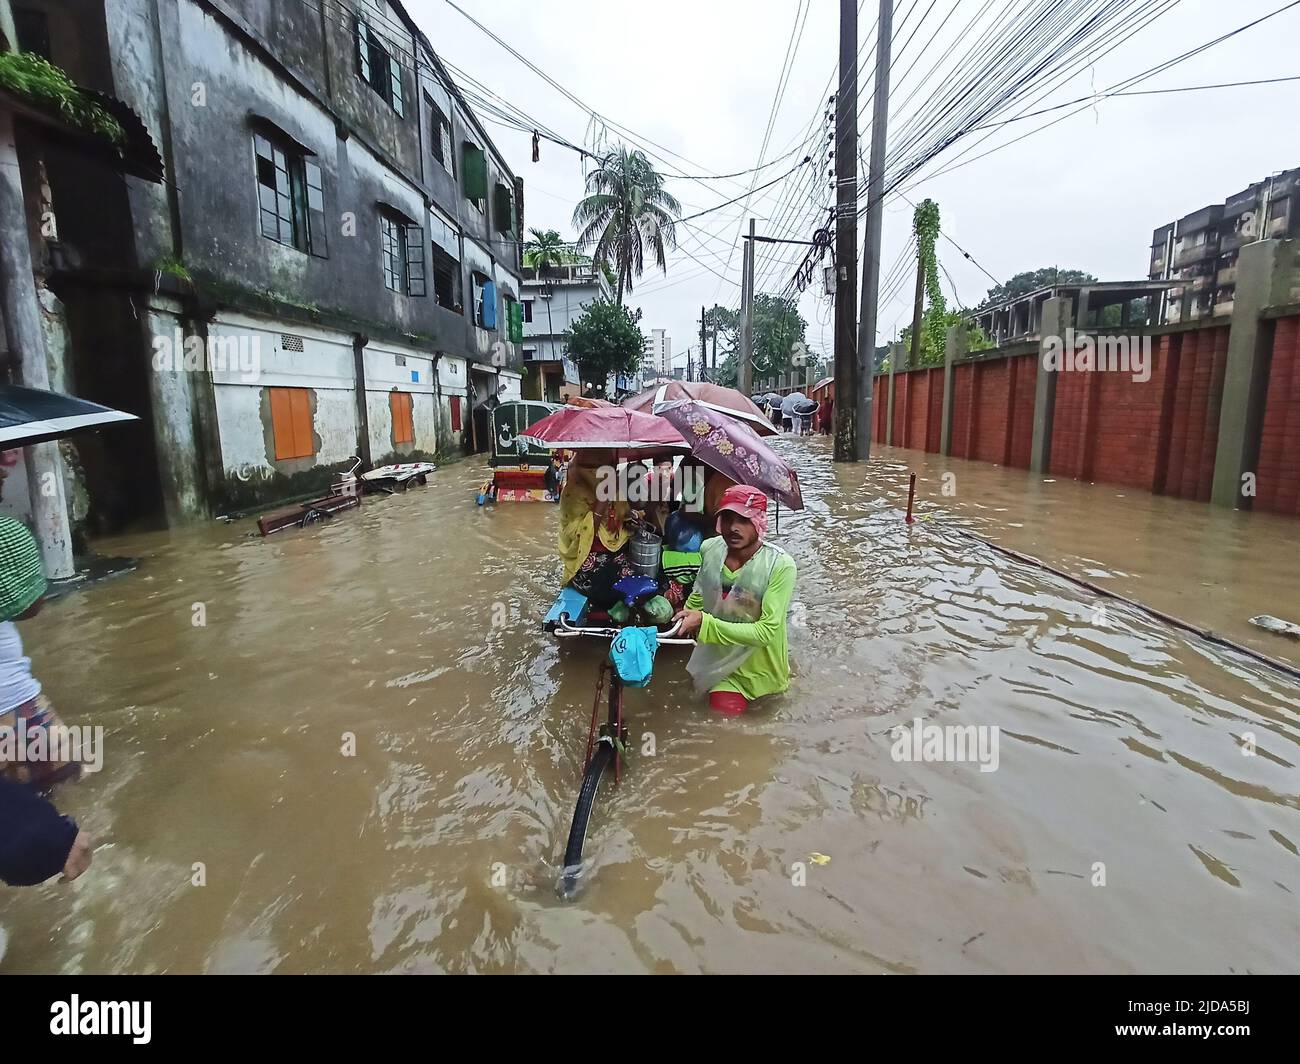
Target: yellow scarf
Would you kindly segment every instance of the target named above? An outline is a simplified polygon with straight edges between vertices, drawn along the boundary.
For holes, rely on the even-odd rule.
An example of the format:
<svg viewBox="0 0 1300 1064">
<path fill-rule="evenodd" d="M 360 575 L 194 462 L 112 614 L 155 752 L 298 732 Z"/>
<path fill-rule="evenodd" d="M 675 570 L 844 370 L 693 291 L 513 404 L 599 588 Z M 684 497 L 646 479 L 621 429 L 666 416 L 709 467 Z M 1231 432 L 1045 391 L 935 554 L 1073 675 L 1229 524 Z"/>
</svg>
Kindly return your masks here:
<svg viewBox="0 0 1300 1064">
<path fill-rule="evenodd" d="M 579 465 L 575 462 L 569 466 L 559 505 L 560 513 L 559 551 L 564 567 L 563 584 L 567 585 L 589 555 L 598 535 L 603 549 L 613 552 L 622 548 L 630 537 L 625 523 L 630 508 L 626 501 L 615 502 L 597 530 L 594 511 L 598 504 L 596 489 L 596 467 Z"/>
</svg>

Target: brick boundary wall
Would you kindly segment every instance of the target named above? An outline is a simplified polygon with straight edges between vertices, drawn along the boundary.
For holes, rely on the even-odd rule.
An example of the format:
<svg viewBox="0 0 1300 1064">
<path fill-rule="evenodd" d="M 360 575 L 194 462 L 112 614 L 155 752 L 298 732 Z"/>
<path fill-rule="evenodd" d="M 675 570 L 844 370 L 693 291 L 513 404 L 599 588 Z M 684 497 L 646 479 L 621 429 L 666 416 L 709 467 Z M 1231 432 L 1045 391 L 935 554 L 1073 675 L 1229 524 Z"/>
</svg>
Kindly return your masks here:
<svg viewBox="0 0 1300 1064">
<path fill-rule="evenodd" d="M 1226 321 L 1152 330 L 1151 379 L 1139 383 L 1123 372 L 1063 372 L 1057 376 L 1049 468 L 1052 475 L 1128 486 L 1154 493 L 1207 502 L 1211 496 L 1231 323 Z M 983 352 L 953 365 L 951 456 L 1029 469 L 1033 431 L 1035 384 L 1041 363 L 1036 353 L 1024 353 L 1022 344 L 1016 353 Z M 1257 465 L 1257 491 L 1250 508 L 1300 518 L 1300 307 L 1289 307 L 1266 323 L 1272 333 Z M 891 378 L 894 386 L 893 446 L 939 454 L 941 445 L 944 374 L 942 367 L 924 367 L 875 377 L 873 440 L 885 444 Z"/>
</svg>

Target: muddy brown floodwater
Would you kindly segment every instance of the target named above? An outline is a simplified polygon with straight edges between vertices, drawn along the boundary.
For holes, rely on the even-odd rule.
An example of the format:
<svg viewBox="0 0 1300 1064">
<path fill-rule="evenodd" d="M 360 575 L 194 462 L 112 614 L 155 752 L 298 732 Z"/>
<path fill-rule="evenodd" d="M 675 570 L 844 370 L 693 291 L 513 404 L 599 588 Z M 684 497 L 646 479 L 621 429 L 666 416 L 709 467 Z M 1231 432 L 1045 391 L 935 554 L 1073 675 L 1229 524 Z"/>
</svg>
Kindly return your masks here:
<svg viewBox="0 0 1300 1064">
<path fill-rule="evenodd" d="M 776 441 L 800 468 L 809 509 L 781 517 L 779 539 L 800 565 L 790 644 L 797 673 L 791 690 L 740 721 L 714 718 L 689 688 L 680 651 L 661 652 L 650 688 L 627 693 L 634 752 L 630 773 L 598 802 L 588 846 L 593 868 L 576 903 L 560 902 L 554 888 L 576 791 L 600 649 L 555 646 L 538 624 L 555 591 L 556 508 L 537 504 L 476 508 L 479 461 L 442 468 L 427 487 L 268 541 L 249 536 L 251 521 L 124 538 L 99 547 L 141 558 L 140 570 L 72 593 L 22 628 L 37 673 L 68 722 L 107 728 L 104 769 L 57 796 L 100 840 L 92 871 L 74 884 L 0 893 L 8 972 L 526 971 L 1261 972 L 1295 970 L 1300 949 L 1300 692 L 1289 677 L 1113 602 L 1101 613 L 1089 592 L 956 534 L 962 527 L 1281 657 L 1295 648 L 1246 624 L 1258 612 L 1298 619 L 1300 572 L 1296 523 L 886 448 L 865 468 L 831 466 L 826 439 Z M 890 729 L 917 719 L 1001 727 L 999 765 L 894 761 Z M 920 476 L 920 522 L 901 522 L 909 461 Z"/>
</svg>

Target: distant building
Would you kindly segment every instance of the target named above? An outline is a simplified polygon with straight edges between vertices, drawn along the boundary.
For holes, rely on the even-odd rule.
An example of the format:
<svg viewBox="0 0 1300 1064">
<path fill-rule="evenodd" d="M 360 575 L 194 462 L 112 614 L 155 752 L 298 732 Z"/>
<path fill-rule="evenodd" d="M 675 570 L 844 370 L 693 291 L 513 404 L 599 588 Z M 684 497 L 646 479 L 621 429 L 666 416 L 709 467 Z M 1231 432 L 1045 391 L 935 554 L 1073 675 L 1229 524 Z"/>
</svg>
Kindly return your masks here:
<svg viewBox="0 0 1300 1064">
<path fill-rule="evenodd" d="M 1159 228 L 1153 232 L 1149 278 L 1153 280 L 1172 279 L 1183 282 L 1170 289 L 1161 310 L 1160 321 L 1170 323 L 1231 314 L 1235 291 L 1237 255 L 1242 245 L 1263 239 L 1292 238 L 1300 235 L 1300 168 L 1279 173 L 1256 183 L 1219 204 L 1213 204 Z"/>
<path fill-rule="evenodd" d="M 664 328 L 652 329 L 647 352 L 647 364 L 663 376 L 672 376 L 672 343 Z"/>
<path fill-rule="evenodd" d="M 613 298 L 605 273 L 589 262 L 549 267 L 543 272 L 533 267 L 524 267 L 522 289 L 524 339 L 522 346 L 524 374 L 523 393 L 525 397 L 550 401 L 561 401 L 565 385 L 576 386 L 580 384 L 577 366 L 569 356 L 566 333 L 590 304 L 598 300 Z"/>
<path fill-rule="evenodd" d="M 1075 329 L 1151 324 L 1157 320 L 1158 303 L 1175 282 L 1155 280 L 1124 281 L 1079 283 L 1049 286 L 991 305 L 974 309 L 967 315 L 997 347 L 1012 343 L 1037 341 L 1040 337 L 1043 306 L 1051 298 L 1067 299 L 1072 303 Z"/>
</svg>

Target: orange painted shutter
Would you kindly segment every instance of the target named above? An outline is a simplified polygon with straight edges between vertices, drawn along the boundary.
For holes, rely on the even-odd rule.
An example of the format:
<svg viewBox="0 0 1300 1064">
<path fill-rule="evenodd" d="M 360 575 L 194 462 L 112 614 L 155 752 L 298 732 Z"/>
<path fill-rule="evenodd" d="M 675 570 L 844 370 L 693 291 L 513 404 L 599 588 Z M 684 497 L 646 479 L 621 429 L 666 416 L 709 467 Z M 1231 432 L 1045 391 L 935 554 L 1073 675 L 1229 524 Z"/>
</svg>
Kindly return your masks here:
<svg viewBox="0 0 1300 1064">
<path fill-rule="evenodd" d="M 294 427 L 295 457 L 307 457 L 314 454 L 309 396 L 308 389 L 293 389 Z"/>
<path fill-rule="evenodd" d="M 390 409 L 393 423 L 394 443 L 414 443 L 413 409 L 413 397 L 410 393 L 390 392 Z"/>
<path fill-rule="evenodd" d="M 309 396 L 309 390 L 297 388 L 270 388 L 270 399 L 273 435 L 276 461 L 312 456 L 314 452 Z"/>
</svg>

